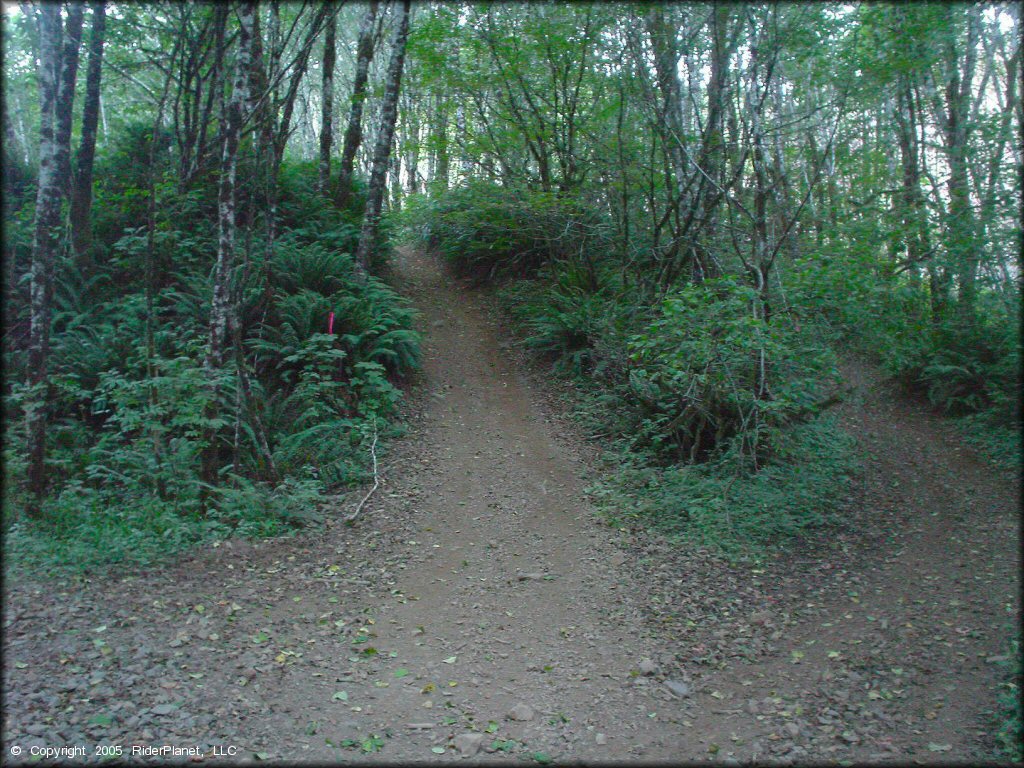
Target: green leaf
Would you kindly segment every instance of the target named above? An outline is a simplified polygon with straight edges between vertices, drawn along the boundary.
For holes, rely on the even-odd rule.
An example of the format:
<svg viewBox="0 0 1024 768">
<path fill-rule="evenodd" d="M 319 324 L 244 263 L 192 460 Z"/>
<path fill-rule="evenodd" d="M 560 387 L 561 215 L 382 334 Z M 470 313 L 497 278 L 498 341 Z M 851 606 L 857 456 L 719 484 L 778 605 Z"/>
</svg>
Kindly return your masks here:
<svg viewBox="0 0 1024 768">
<path fill-rule="evenodd" d="M 404 678 L 410 674 L 409 670 L 404 668 L 398 668 L 393 673 L 395 678 Z"/>
<path fill-rule="evenodd" d="M 332 695 L 332 700 L 341 701 L 348 701 L 349 696 L 347 692 L 343 690 L 337 692 Z"/>
<path fill-rule="evenodd" d="M 431 748 L 432 752 L 436 754 L 444 754 L 447 749 L 443 746 L 435 746 Z"/>
</svg>

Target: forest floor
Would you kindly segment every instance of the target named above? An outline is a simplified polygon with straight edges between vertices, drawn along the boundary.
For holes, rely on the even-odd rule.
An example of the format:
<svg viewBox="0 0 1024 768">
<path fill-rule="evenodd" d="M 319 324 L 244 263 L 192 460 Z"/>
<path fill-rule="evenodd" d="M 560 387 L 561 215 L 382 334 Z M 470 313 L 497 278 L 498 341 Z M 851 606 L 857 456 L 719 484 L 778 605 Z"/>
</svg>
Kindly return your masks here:
<svg viewBox="0 0 1024 768">
<path fill-rule="evenodd" d="M 424 376 L 409 405 L 410 436 L 395 443 L 382 468 L 383 483 L 352 527 L 342 524 L 354 494 L 315 532 L 257 543 L 227 541 L 203 548 L 170 566 L 82 579 L 7 578 L 4 607 L 4 750 L 84 745 L 92 759 L 95 744 L 194 747 L 247 759 L 425 761 L 474 756 L 477 760 L 594 761 L 978 761 L 992 758 L 991 717 L 1008 642 L 1019 615 L 1019 512 L 1016 482 L 976 460 L 942 420 L 895 396 L 867 367 L 851 365 L 846 373 L 857 389 L 840 410 L 846 426 L 861 438 L 864 463 L 849 504 L 849 525 L 810 537 L 787 554 L 734 565 L 704 550 L 671 547 L 654 534 L 602 525 L 582 493 L 595 451 L 558 412 L 553 391 L 510 344 L 486 295 L 460 286 L 432 258 L 403 250 L 396 275 L 421 311 L 425 342 Z"/>
</svg>

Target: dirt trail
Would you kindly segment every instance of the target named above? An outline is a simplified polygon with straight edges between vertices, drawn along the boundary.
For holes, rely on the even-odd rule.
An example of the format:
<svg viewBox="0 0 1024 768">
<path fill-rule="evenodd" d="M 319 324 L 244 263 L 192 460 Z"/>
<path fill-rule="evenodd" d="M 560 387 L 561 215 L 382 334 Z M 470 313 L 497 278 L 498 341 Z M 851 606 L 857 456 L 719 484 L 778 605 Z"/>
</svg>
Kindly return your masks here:
<svg viewBox="0 0 1024 768">
<path fill-rule="evenodd" d="M 509 351 L 483 295 L 460 287 L 429 257 L 403 250 L 397 276 L 422 312 L 426 360 L 411 433 L 385 461 L 384 482 L 353 529 L 330 521 L 320 533 L 256 544 L 226 542 L 196 553 L 174 567 L 83 582 L 8 584 L 4 612 L 4 749 L 92 744 L 198 746 L 205 754 L 237 748 L 236 759 L 443 761 L 471 753 L 478 760 L 600 761 L 970 759 L 988 756 L 981 732 L 1000 671 L 990 658 L 1002 654 L 1009 624 L 1018 613 L 1019 556 L 1015 489 L 944 441 L 943 425 L 906 409 L 866 378 L 843 414 L 849 426 L 875 442 L 854 503 L 854 527 L 806 543 L 806 553 L 754 564 L 728 565 L 705 552 L 669 547 L 655 536 L 600 526 L 582 493 L 583 458 L 568 433 L 551 419 L 518 356 Z"/>
<path fill-rule="evenodd" d="M 397 667 L 411 674 L 378 691 L 368 716 L 378 733 L 387 726 L 402 734 L 379 753 L 382 759 L 433 757 L 429 747 L 445 744 L 445 737 L 498 726 L 482 743 L 485 750 L 496 740 L 517 742 L 514 751 L 591 760 L 614 754 L 670 757 L 679 741 L 657 717 L 658 700 L 634 686 L 623 685 L 648 648 L 626 599 L 638 588 L 608 562 L 615 557 L 608 532 L 597 527 L 581 496 L 578 462 L 536 408 L 524 382 L 501 353 L 502 342 L 485 322 L 476 296 L 468 296 L 428 258 L 407 252 L 400 264 L 400 276 L 421 309 L 427 336 L 424 365 L 430 401 L 418 431 L 425 437 L 415 478 L 421 500 L 415 511 L 418 532 L 395 588 L 409 600 L 386 602 L 376 614 L 373 643 L 382 654 L 397 654 L 382 667 L 381 676 L 389 680 Z M 533 710 L 531 719 L 519 722 L 505 717 L 518 704 Z M 410 482 L 403 469 L 395 484 Z"/>
</svg>

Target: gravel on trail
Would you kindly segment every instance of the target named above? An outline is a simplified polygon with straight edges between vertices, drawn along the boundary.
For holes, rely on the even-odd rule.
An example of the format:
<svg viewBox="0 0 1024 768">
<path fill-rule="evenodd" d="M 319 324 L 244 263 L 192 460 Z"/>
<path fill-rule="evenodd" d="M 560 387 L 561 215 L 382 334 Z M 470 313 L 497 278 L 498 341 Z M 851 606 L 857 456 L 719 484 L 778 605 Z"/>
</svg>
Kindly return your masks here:
<svg viewBox="0 0 1024 768">
<path fill-rule="evenodd" d="M 384 459 L 381 484 L 353 527 L 342 523 L 358 493 L 331 509 L 323 527 L 289 538 L 209 544 L 168 566 L 80 578 L 7 578 L 4 591 L 4 759 L 23 763 L 35 749 L 86 746 L 86 761 L 100 762 L 97 745 L 120 747 L 124 757 L 144 762 L 190 762 L 192 754 L 151 754 L 161 746 L 195 749 L 209 761 L 409 761 L 660 762 L 984 761 L 993 758 L 991 714 L 1007 645 L 1019 615 L 1019 514 L 1016 482 L 979 462 L 953 438 L 949 425 L 895 396 L 866 366 L 850 365 L 846 373 L 856 390 L 840 413 L 866 453 L 845 526 L 810 536 L 784 555 L 732 565 L 706 550 L 670 545 L 654 533 L 601 525 L 582 493 L 593 452 L 558 412 L 550 388 L 508 341 L 487 294 L 465 287 L 421 252 L 401 250 L 395 275 L 422 313 L 425 370 L 408 409 L 411 431 Z"/>
</svg>

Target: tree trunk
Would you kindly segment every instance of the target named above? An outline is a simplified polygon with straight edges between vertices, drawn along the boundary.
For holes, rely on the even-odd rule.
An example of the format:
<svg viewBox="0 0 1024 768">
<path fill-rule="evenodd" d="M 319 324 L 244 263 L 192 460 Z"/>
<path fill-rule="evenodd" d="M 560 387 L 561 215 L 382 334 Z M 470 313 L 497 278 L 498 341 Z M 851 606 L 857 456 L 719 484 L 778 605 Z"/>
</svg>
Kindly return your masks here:
<svg viewBox="0 0 1024 768">
<path fill-rule="evenodd" d="M 357 48 L 357 61 L 348 121 L 340 164 L 338 193 L 336 201 L 339 208 L 345 208 L 350 197 L 355 156 L 362 139 L 362 116 L 370 65 L 374 54 L 374 27 L 379 0 L 371 0 L 369 7 L 361 23 Z"/>
<path fill-rule="evenodd" d="M 368 271 L 370 254 L 376 237 L 383 199 L 385 179 L 397 115 L 397 108 L 409 26 L 410 0 L 403 0 L 400 20 L 394 35 L 390 60 L 387 75 L 380 127 L 375 148 L 362 229 L 356 255 L 356 263 L 364 273 Z"/>
<path fill-rule="evenodd" d="M 318 182 L 320 194 L 329 194 L 330 166 L 330 156 L 332 144 L 333 122 L 333 102 L 334 74 L 336 54 L 336 41 L 337 11 L 335 10 L 328 16 L 322 65 L 323 69 L 322 92 L 322 114 L 320 139 L 319 176 Z"/>
<path fill-rule="evenodd" d="M 924 199 L 920 182 L 920 151 L 917 128 L 919 116 L 916 108 L 909 74 L 903 74 L 899 80 L 895 113 L 902 168 L 902 188 L 900 198 L 901 239 L 906 248 L 906 267 L 916 274 L 923 260 L 928 257 L 930 251 L 928 227 Z"/>
<path fill-rule="evenodd" d="M 401 178 L 401 164 L 400 153 L 394 148 L 389 162 L 390 166 L 389 177 L 388 179 L 391 193 L 390 198 L 390 210 L 395 211 L 400 210 L 402 193 Z"/>
<path fill-rule="evenodd" d="M 74 99 L 83 22 L 84 6 L 81 2 L 68 3 L 68 15 L 66 23 L 58 84 L 55 120 L 55 144 L 57 152 L 57 166 L 63 187 L 61 192 L 70 198 L 72 175 L 70 153 L 70 144 L 72 128 Z"/>
<path fill-rule="evenodd" d="M 37 516 L 41 513 L 41 502 L 46 490 L 45 451 L 48 364 L 55 261 L 59 244 L 57 230 L 59 226 L 63 184 L 58 163 L 60 155 L 56 143 L 56 117 L 62 36 L 60 6 L 56 4 L 43 4 L 39 11 L 40 66 L 38 71 L 40 107 L 39 180 L 37 190 L 34 233 L 31 264 L 30 325 L 28 372 L 29 392 L 25 407 L 29 458 L 28 477 L 32 500 L 29 507 L 30 514 Z"/>
<path fill-rule="evenodd" d="M 708 113 L 699 164 L 716 184 L 722 185 L 724 181 L 725 156 L 724 119 L 729 71 L 729 62 L 735 42 L 731 46 L 727 41 L 727 29 L 731 11 L 728 6 L 715 3 L 711 18 L 712 53 L 711 76 L 708 86 Z M 708 190 L 708 181 L 702 175 L 698 183 L 697 199 L 692 204 L 700 206 L 700 227 L 705 231 L 713 249 L 717 226 L 717 213 L 722 196 L 717 190 Z M 704 252 L 695 248 L 692 258 L 694 277 L 698 280 L 714 275 L 711 250 Z"/>
<path fill-rule="evenodd" d="M 950 28 L 947 34 L 946 52 L 950 74 L 945 91 L 945 107 L 944 146 L 950 171 L 947 186 L 949 197 L 949 217 L 948 226 L 949 248 L 953 264 L 959 274 L 959 289 L 957 312 L 961 322 L 971 325 L 975 322 L 976 276 L 979 263 L 975 219 L 970 200 L 968 166 L 969 105 L 976 58 L 975 46 L 980 10 L 973 8 L 967 11 L 967 38 L 962 72 L 957 48 L 955 27 L 952 23 L 954 9 L 949 7 Z"/>
<path fill-rule="evenodd" d="M 408 126 L 405 132 L 406 153 L 405 162 L 408 192 L 410 194 L 416 194 L 419 190 L 419 153 L 420 125 L 414 101 L 410 98 L 406 103 L 403 112 L 403 120 Z"/>
<path fill-rule="evenodd" d="M 328 14 L 328 6 L 321 6 L 316 10 L 307 29 L 307 34 L 291 68 L 292 72 L 288 88 L 281 107 L 282 116 L 279 124 L 276 129 L 274 138 L 275 146 L 275 167 L 279 167 L 283 160 L 284 153 L 291 131 L 291 121 L 297 97 L 307 68 L 313 45 Z M 308 127 L 308 120 L 303 122 L 303 127 Z"/>
<path fill-rule="evenodd" d="M 434 155 L 434 166 L 431 176 L 431 182 L 439 184 L 442 189 L 447 189 L 449 184 L 449 158 L 447 132 L 447 107 L 442 95 L 438 92 L 435 96 L 435 123 L 433 135 Z"/>
<path fill-rule="evenodd" d="M 667 252 L 661 255 L 665 260 L 664 282 L 670 282 L 677 272 L 676 261 L 682 245 L 680 241 L 681 229 L 680 214 L 686 189 L 686 169 L 684 160 L 681 105 L 682 99 L 678 73 L 679 52 L 676 37 L 676 29 L 665 17 L 665 10 L 657 5 L 646 15 L 645 22 L 653 54 L 661 101 L 659 112 L 660 129 L 669 161 L 667 192 L 671 202 L 672 237 Z"/>
<path fill-rule="evenodd" d="M 86 85 L 85 101 L 83 106 L 81 136 L 71 200 L 70 217 L 72 241 L 76 255 L 81 255 L 91 242 L 90 216 L 91 212 L 93 170 L 99 113 L 99 102 L 106 20 L 105 0 L 101 0 L 92 4 L 93 15 Z"/>
<path fill-rule="evenodd" d="M 248 0 L 238 7 L 240 26 L 239 41 L 233 90 L 224 110 L 222 151 L 218 195 L 218 251 L 214 274 L 214 282 L 210 316 L 209 345 L 205 362 L 206 373 L 214 380 L 208 416 L 215 419 L 218 409 L 218 389 L 215 379 L 224 365 L 230 313 L 231 275 L 234 259 L 236 220 L 236 180 L 238 149 L 243 117 L 242 109 L 248 98 L 248 88 L 255 20 L 255 0 Z M 205 483 L 215 484 L 217 475 L 216 430 L 209 428 L 207 432 L 202 461 L 202 478 Z"/>
</svg>

